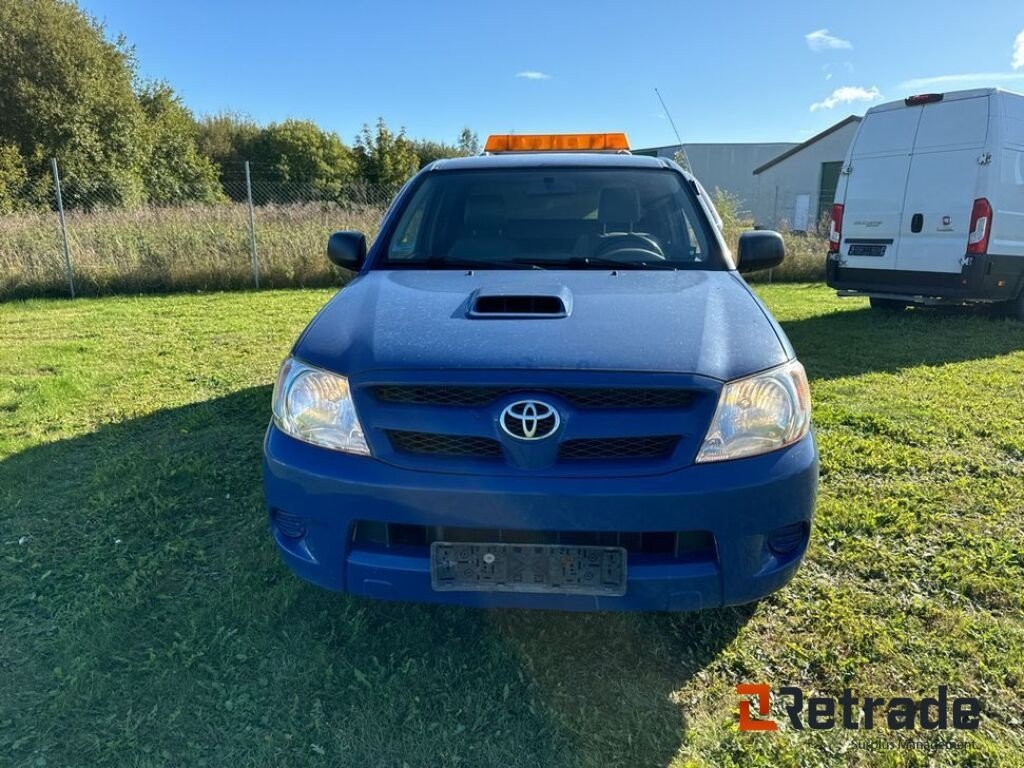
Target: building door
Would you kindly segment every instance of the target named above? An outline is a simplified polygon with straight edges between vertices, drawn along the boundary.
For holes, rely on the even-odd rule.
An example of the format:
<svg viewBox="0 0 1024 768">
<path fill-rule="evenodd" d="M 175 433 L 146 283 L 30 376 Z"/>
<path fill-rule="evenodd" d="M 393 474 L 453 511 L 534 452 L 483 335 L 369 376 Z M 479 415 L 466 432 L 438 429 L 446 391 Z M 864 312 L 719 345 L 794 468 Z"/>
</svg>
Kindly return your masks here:
<svg viewBox="0 0 1024 768">
<path fill-rule="evenodd" d="M 824 217 L 830 215 L 830 210 L 834 200 L 842 167 L 843 161 L 825 162 L 821 164 L 821 168 L 819 188 L 819 197 L 817 209 L 817 219 L 816 223 L 820 223 Z"/>
<path fill-rule="evenodd" d="M 806 232 L 808 229 L 808 221 L 810 206 L 810 194 L 797 194 L 795 200 L 794 216 L 792 224 L 792 230 L 799 232 Z"/>
</svg>

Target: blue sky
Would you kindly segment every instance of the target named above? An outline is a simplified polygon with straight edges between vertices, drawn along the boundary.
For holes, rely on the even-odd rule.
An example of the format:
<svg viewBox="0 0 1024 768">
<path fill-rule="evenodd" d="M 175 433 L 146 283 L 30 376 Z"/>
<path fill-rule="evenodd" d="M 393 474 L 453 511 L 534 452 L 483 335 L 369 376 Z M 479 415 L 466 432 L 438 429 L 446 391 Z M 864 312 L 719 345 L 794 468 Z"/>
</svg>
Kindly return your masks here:
<svg viewBox="0 0 1024 768">
<path fill-rule="evenodd" d="M 382 116 L 393 126 L 405 126 L 411 136 L 453 140 L 466 124 L 483 136 L 492 132 L 627 131 L 634 147 L 674 143 L 674 136 L 653 89 L 658 87 L 685 141 L 798 141 L 874 103 L 916 92 L 996 85 L 1024 92 L 1024 3 L 1014 0 L 974 3 L 855 0 L 839 3 L 728 2 L 723 3 L 563 1 L 469 2 L 409 2 L 302 0 L 267 2 L 81 0 L 80 5 L 106 24 L 110 36 L 122 32 L 135 45 L 144 76 L 167 80 L 198 115 L 233 109 L 264 123 L 291 117 L 311 119 L 350 142 L 362 124 Z"/>
</svg>

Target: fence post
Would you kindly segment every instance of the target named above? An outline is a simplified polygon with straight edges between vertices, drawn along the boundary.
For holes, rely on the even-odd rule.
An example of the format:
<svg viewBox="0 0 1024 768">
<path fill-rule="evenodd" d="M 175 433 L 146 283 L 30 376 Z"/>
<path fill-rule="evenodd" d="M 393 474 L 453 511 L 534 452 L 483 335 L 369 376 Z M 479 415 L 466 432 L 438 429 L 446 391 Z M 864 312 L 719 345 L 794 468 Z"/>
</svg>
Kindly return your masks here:
<svg viewBox="0 0 1024 768">
<path fill-rule="evenodd" d="M 54 179 L 56 199 L 60 224 L 66 273 L 71 298 L 75 298 L 75 294 L 73 270 L 70 255 L 65 218 L 62 199 L 62 194 L 57 162 L 56 158 L 51 158 L 51 166 Z"/>
<path fill-rule="evenodd" d="M 250 170 L 250 164 L 248 160 L 244 163 L 247 194 L 249 225 L 252 265 L 254 284 L 257 289 L 259 288 L 259 271 L 256 240 L 256 236 L 254 222 L 254 214 Z"/>
</svg>

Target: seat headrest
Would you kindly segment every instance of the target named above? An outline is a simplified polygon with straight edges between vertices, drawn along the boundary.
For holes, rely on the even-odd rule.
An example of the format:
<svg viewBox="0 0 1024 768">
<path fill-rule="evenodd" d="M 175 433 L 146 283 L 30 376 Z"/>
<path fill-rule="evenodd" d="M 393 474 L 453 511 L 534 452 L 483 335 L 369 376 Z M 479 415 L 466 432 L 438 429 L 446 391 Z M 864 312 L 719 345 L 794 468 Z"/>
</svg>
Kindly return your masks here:
<svg viewBox="0 0 1024 768">
<path fill-rule="evenodd" d="M 464 219 L 466 227 L 470 230 L 498 230 L 504 225 L 506 218 L 506 211 L 504 198 L 498 195 L 477 195 L 468 197 L 465 208 Z"/>
<path fill-rule="evenodd" d="M 600 196 L 598 214 L 599 220 L 603 222 L 626 223 L 632 223 L 638 221 L 641 217 L 641 211 L 639 195 L 636 189 L 631 187 L 610 187 L 602 190 Z"/>
</svg>

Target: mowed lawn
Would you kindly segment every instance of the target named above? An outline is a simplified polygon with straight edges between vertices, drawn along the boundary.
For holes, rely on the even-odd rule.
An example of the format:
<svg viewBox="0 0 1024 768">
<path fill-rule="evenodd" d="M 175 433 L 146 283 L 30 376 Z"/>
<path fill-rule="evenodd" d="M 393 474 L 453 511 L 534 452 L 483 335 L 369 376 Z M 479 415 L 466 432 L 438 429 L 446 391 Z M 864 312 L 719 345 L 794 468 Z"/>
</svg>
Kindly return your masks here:
<svg viewBox="0 0 1024 768">
<path fill-rule="evenodd" d="M 259 463 L 274 370 L 305 323 L 332 294 L 326 290 L 43 301 L 0 305 L 0 764 L 19 766 L 606 766 L 1023 765 L 1024 740 L 1024 325 L 972 313 L 914 310 L 894 317 L 872 312 L 859 300 L 838 300 L 822 286 L 787 285 L 758 288 L 788 332 L 811 377 L 822 464 L 821 495 L 809 557 L 791 586 L 752 607 L 681 615 L 593 615 L 472 610 L 365 601 L 306 587 L 282 567 L 266 532 Z M 736 683 L 800 684 L 809 693 L 923 697 L 946 683 L 952 695 L 979 696 L 985 713 L 977 733 L 945 733 L 960 749 L 902 749 L 903 735 L 874 730 L 893 750 L 866 749 L 864 731 L 738 733 Z"/>
</svg>

